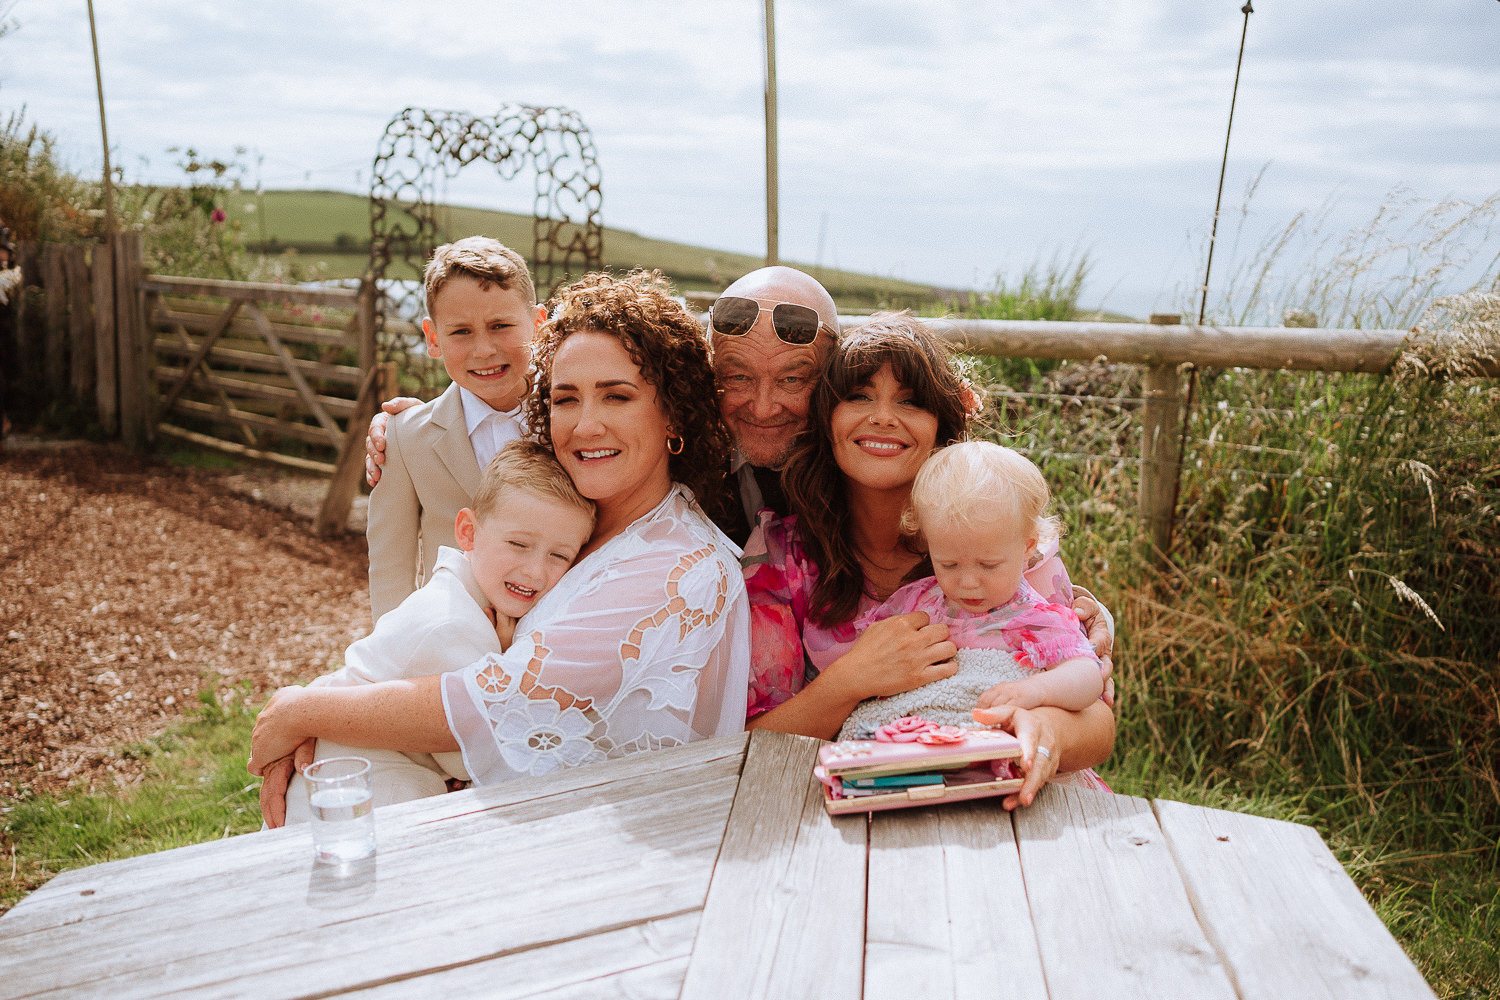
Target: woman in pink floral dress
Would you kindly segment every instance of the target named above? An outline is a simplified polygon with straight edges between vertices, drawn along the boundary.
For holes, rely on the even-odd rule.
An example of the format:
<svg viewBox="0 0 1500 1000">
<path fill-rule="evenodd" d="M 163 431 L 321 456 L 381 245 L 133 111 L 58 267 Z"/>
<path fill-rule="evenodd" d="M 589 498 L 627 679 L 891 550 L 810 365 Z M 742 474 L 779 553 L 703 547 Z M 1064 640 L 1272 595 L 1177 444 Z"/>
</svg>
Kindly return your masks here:
<svg viewBox="0 0 1500 1000">
<path fill-rule="evenodd" d="M 752 663 L 747 725 L 832 739 L 857 705 L 868 698 L 894 695 L 954 674 L 956 650 L 946 627 L 919 611 L 888 617 L 860 633 L 853 623 L 904 585 L 932 573 L 928 559 L 900 524 L 917 472 L 936 446 L 965 439 L 970 411 L 978 407 L 971 388 L 952 370 L 942 341 L 920 322 L 902 314 L 883 314 L 844 337 L 813 397 L 808 437 L 783 474 L 795 515 L 780 520 L 764 510 L 742 558 L 751 606 Z M 1005 800 L 1007 808 L 1029 804 L 1042 783 L 1055 773 L 1092 767 L 1107 757 L 1113 745 L 1114 716 L 1102 701 L 1079 712 L 1008 705 L 993 709 L 990 721 L 1015 733 L 1022 743 L 1026 785 Z M 1036 554 L 1025 579 L 1046 601 L 1074 606 L 1076 595 L 1054 545 Z M 1094 615 L 1102 612 L 1091 599 L 1075 601 Z"/>
</svg>

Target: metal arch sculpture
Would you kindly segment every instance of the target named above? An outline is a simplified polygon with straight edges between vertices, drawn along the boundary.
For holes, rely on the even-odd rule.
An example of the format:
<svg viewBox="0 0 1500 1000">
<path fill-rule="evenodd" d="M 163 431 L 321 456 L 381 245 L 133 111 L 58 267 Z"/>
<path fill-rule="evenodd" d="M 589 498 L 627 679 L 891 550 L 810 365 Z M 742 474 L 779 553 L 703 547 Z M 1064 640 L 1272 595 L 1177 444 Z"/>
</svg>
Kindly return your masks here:
<svg viewBox="0 0 1500 1000">
<path fill-rule="evenodd" d="M 532 274 L 539 295 L 546 297 L 564 280 L 602 266 L 601 177 L 591 133 L 576 112 L 566 108 L 505 104 L 493 115 L 477 116 L 462 112 L 406 108 L 388 123 L 373 163 L 370 196 L 370 273 L 384 300 L 376 315 L 377 344 L 382 360 L 397 362 L 402 368 L 421 343 L 421 333 L 405 323 L 388 332 L 386 318 L 389 311 L 411 321 L 422 314 L 421 289 L 396 285 L 387 275 L 393 260 L 401 260 L 418 276 L 439 240 L 435 211 L 437 184 L 476 162 L 489 162 L 503 180 L 513 180 L 528 165 L 534 172 Z"/>
</svg>

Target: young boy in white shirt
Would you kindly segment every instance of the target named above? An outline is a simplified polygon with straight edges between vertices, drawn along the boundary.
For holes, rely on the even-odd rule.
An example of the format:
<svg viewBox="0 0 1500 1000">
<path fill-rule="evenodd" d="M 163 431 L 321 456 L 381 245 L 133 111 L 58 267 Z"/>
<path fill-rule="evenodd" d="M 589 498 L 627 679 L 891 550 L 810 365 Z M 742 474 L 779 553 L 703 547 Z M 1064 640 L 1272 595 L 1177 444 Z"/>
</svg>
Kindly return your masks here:
<svg viewBox="0 0 1500 1000">
<path fill-rule="evenodd" d="M 371 634 L 348 647 L 344 667 L 311 683 L 318 685 L 355 685 L 436 674 L 461 669 L 491 653 L 502 653 L 513 641 L 515 624 L 562 577 L 589 538 L 594 526 L 594 505 L 580 495 L 548 449 L 534 441 L 518 440 L 506 444 L 487 466 L 473 503 L 456 513 L 454 532 L 459 548 L 441 547 L 429 580 L 378 621 Z M 319 739 L 315 759 L 354 754 L 370 760 L 376 807 L 445 792 L 448 779 L 468 780 L 460 753 L 424 754 L 348 747 Z M 286 822 L 306 822 L 309 810 L 304 778 L 294 775 L 286 795 Z"/>
</svg>

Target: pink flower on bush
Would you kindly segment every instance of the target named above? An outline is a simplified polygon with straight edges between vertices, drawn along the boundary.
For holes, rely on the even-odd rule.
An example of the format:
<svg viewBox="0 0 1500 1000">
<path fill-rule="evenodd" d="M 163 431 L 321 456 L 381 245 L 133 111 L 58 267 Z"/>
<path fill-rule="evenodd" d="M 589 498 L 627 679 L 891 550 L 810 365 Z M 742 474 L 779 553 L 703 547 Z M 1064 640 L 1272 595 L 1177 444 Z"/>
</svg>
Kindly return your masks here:
<svg viewBox="0 0 1500 1000">
<path fill-rule="evenodd" d="M 875 739 L 880 742 L 892 742 L 903 743 L 916 741 L 920 734 L 936 727 L 934 723 L 917 716 L 906 716 L 894 720 L 890 723 L 877 729 Z"/>
<path fill-rule="evenodd" d="M 217 207 L 213 209 L 210 217 L 212 222 L 216 224 L 225 222 L 227 217 L 225 212 L 220 208 Z"/>
<path fill-rule="evenodd" d="M 968 730 L 958 726 L 946 725 L 935 725 L 931 728 L 918 734 L 917 741 L 926 745 L 949 745 L 963 742 L 969 734 Z"/>
</svg>

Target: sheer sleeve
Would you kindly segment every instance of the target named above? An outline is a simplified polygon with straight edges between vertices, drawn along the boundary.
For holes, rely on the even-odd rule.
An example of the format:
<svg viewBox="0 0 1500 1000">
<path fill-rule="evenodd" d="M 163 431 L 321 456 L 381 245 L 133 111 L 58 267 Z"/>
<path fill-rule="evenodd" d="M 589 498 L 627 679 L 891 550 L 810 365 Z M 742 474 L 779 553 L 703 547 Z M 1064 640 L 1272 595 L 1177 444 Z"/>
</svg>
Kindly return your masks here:
<svg viewBox="0 0 1500 1000">
<path fill-rule="evenodd" d="M 482 784 L 742 731 L 749 664 L 747 606 L 733 546 L 693 508 L 683 503 L 683 517 L 654 517 L 645 527 L 634 526 L 583 561 L 520 623 L 511 649 L 443 676 L 443 705 L 469 771 Z"/>
<path fill-rule="evenodd" d="M 749 604 L 751 660 L 747 712 L 750 719 L 782 704 L 800 690 L 805 682 L 805 654 L 802 635 L 817 570 L 803 552 L 794 516 L 779 518 L 768 511 L 761 511 L 760 521 L 747 543 L 741 561 Z"/>
</svg>

